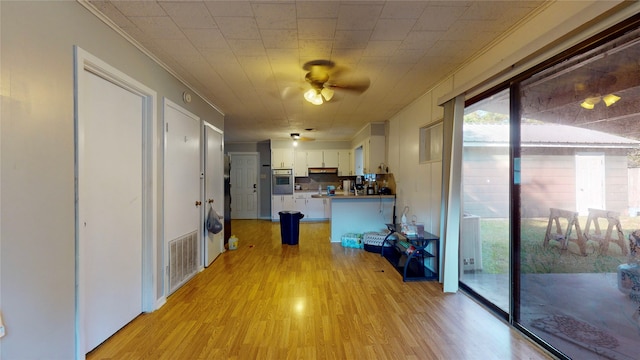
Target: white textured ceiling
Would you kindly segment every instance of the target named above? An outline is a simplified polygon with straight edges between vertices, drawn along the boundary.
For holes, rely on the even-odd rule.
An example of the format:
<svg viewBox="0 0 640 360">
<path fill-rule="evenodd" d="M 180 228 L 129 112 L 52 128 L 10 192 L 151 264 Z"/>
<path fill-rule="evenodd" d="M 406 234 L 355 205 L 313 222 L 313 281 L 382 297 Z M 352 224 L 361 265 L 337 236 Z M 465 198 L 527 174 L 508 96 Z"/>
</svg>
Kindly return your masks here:
<svg viewBox="0 0 640 360">
<path fill-rule="evenodd" d="M 467 61 L 540 6 L 544 1 L 235 1 L 112 1 L 90 0 L 91 4 L 175 72 L 178 76 L 225 113 L 225 141 L 234 142 L 285 139 L 294 131 L 319 140 L 350 140 L 366 123 L 386 120 L 427 91 L 462 64 Z M 331 60 L 342 69 L 341 80 L 369 78 L 371 86 L 362 94 L 338 89 L 330 102 L 317 106 L 304 101 L 302 94 L 310 86 L 304 81 L 305 71 L 301 68 L 305 62 L 319 59 Z"/>
</svg>

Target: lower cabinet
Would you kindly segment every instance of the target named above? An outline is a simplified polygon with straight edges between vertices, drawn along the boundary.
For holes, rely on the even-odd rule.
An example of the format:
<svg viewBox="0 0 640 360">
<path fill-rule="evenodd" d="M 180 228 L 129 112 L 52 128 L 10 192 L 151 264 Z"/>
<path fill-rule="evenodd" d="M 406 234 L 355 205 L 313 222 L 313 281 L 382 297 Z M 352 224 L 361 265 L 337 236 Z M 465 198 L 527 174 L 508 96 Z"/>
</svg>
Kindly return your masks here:
<svg viewBox="0 0 640 360">
<path fill-rule="evenodd" d="M 279 211 L 287 211 L 298 210 L 295 208 L 294 195 L 272 195 L 271 210 L 272 208 L 272 221 L 279 221 Z"/>
<path fill-rule="evenodd" d="M 331 218 L 331 201 L 332 200 L 324 198 L 326 199 L 322 199 L 324 203 L 324 218 L 329 219 Z"/>
<path fill-rule="evenodd" d="M 278 212 L 284 210 L 289 210 L 298 211 L 305 215 L 301 221 L 317 220 L 328 220 L 331 216 L 331 203 L 330 199 L 324 198 L 313 198 L 310 196 L 314 193 L 299 193 L 294 195 L 272 196 L 272 220 L 279 220 Z"/>
<path fill-rule="evenodd" d="M 325 219 L 324 212 L 324 199 L 320 198 L 313 198 L 309 197 L 306 204 L 307 206 L 307 214 L 305 214 L 305 217 L 308 217 L 310 220 Z"/>
</svg>

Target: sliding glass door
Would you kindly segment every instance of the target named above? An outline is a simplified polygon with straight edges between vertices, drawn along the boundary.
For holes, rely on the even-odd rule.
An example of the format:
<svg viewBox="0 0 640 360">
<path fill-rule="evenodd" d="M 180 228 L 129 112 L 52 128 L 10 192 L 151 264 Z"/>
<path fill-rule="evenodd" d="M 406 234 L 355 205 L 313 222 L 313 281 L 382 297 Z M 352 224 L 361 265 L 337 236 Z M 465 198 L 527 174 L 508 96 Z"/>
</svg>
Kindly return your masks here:
<svg viewBox="0 0 640 360">
<path fill-rule="evenodd" d="M 470 100 L 465 109 L 463 128 L 462 195 L 463 208 L 460 229 L 460 285 L 560 357 L 579 359 L 637 359 L 640 346 L 640 60 L 640 19 L 633 24 L 613 29 L 567 55 L 509 81 L 496 90 Z"/>
<path fill-rule="evenodd" d="M 468 290 L 473 291 L 506 314 L 509 310 L 510 288 L 509 268 L 510 248 L 509 216 L 510 134 L 509 113 L 509 91 L 506 89 L 492 96 L 465 108 L 463 127 L 463 157 L 462 161 L 463 197 L 463 215 L 460 228 L 460 282 Z"/>
<path fill-rule="evenodd" d="M 635 258 L 629 258 L 629 237 L 633 231 L 640 228 L 639 172 L 638 151 L 640 144 L 640 33 L 635 31 L 589 52 L 567 60 L 522 82 L 520 94 L 520 140 L 521 158 L 520 213 L 520 302 L 518 322 L 546 342 L 572 358 L 589 358 L 636 359 L 640 345 L 640 271 Z"/>
</svg>

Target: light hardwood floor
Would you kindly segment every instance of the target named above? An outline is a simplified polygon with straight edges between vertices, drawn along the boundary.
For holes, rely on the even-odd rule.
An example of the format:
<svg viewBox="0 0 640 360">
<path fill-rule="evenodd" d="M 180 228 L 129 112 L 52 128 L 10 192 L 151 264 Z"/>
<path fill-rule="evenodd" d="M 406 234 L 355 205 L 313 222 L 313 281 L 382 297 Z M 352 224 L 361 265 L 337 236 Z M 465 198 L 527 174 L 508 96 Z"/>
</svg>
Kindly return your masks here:
<svg viewBox="0 0 640 360">
<path fill-rule="evenodd" d="M 403 283 L 400 274 L 380 255 L 361 250 L 347 249 L 329 242 L 329 223 L 301 223 L 299 245 L 281 245 L 279 223 L 259 220 L 235 220 L 232 224 L 233 233 L 239 237 L 239 249 L 222 253 L 214 263 L 169 297 L 166 304 L 155 312 L 141 315 L 89 354 L 88 359 L 406 359 L 547 359 L 551 358 L 519 333 L 491 314 L 464 294 L 444 294 L 438 282 L 419 282 Z"/>
</svg>

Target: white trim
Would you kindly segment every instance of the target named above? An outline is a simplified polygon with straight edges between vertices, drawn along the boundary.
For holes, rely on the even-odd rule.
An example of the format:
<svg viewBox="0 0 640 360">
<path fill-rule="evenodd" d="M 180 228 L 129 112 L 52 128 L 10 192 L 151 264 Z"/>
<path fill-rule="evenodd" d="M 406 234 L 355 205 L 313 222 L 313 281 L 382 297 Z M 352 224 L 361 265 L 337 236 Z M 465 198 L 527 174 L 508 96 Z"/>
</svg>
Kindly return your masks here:
<svg viewBox="0 0 640 360">
<path fill-rule="evenodd" d="M 224 134 L 223 130 L 222 130 L 215 126 L 205 121 L 204 124 L 204 125 L 217 132 L 221 134 Z"/>
<path fill-rule="evenodd" d="M 156 177 L 158 164 L 157 147 L 157 93 L 153 90 L 87 52 L 78 46 L 74 46 L 74 89 L 75 155 L 76 207 L 75 211 L 76 281 L 76 317 L 75 321 L 76 343 L 76 359 L 85 359 L 84 336 L 84 315 L 85 307 L 83 294 L 84 288 L 84 275 L 80 270 L 80 263 L 82 251 L 82 245 L 79 238 L 79 215 L 81 211 L 79 201 L 79 165 L 82 161 L 83 135 L 83 105 L 84 71 L 90 72 L 144 98 L 143 110 L 144 121 L 142 133 L 143 153 L 142 178 L 144 186 L 143 191 L 142 240 L 143 251 L 142 266 L 142 299 L 141 308 L 145 313 L 155 310 L 157 305 L 155 298 L 157 291 L 157 260 L 156 256 L 158 234 L 157 233 L 158 212 L 156 195 L 158 188 Z"/>
</svg>

